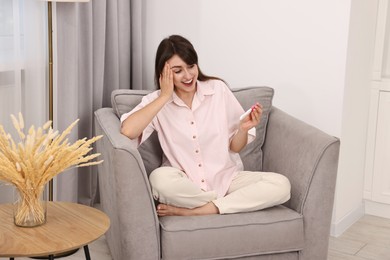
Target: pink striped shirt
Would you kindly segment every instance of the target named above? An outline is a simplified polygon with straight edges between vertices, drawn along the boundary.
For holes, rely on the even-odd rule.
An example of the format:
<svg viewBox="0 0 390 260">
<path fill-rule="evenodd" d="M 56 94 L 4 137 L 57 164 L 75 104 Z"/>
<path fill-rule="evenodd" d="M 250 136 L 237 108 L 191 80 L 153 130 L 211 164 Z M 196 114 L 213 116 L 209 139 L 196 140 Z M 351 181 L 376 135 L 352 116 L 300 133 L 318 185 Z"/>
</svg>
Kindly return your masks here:
<svg viewBox="0 0 390 260">
<path fill-rule="evenodd" d="M 244 168 L 238 153 L 232 152 L 229 148 L 231 139 L 238 130 L 240 116 L 244 111 L 240 104 L 226 84 L 219 80 L 209 80 L 207 81 L 197 81 L 197 90 L 193 99 L 192 110 L 174 93 L 170 101 L 161 109 L 148 126 L 144 130 L 139 140 L 139 145 L 148 138 L 153 131 L 157 131 L 159 140 L 165 156 L 162 166 L 171 166 L 182 170 L 195 183 L 202 189 L 206 191 L 212 190 L 216 191 L 219 197 L 223 197 L 226 193 L 234 176 Z M 159 96 L 160 89 L 143 97 L 141 103 L 128 113 L 122 115 L 121 120 L 122 122 L 131 114 L 147 105 Z M 255 139 L 255 127 L 248 132 L 248 143 Z"/>
</svg>

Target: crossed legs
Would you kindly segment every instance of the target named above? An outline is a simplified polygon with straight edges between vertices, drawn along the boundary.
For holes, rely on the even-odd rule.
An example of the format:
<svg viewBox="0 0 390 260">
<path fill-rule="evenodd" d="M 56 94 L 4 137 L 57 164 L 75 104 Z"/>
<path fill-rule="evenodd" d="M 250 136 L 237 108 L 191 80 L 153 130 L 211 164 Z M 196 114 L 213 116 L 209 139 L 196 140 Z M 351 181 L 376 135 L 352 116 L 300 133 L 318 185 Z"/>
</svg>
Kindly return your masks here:
<svg viewBox="0 0 390 260">
<path fill-rule="evenodd" d="M 253 172 L 247 171 L 239 172 L 234 178 L 226 195 L 218 199 L 215 191 L 204 191 L 189 180 L 185 173 L 173 167 L 161 167 L 153 171 L 149 178 L 154 198 L 160 203 L 157 207 L 157 212 L 159 216 L 177 215 L 195 215 L 220 214 L 254 211 L 270 207 L 284 203 L 290 198 L 290 184 L 287 178 L 280 174 L 268 172 Z"/>
</svg>

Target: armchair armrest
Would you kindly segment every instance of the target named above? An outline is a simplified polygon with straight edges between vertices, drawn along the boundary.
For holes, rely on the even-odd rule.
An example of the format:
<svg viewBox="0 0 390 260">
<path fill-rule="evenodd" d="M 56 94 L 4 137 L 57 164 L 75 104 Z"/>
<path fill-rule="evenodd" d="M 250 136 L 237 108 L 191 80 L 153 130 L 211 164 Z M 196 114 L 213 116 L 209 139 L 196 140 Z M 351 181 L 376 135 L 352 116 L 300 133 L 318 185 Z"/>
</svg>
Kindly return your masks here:
<svg viewBox="0 0 390 260">
<path fill-rule="evenodd" d="M 305 230 L 305 243 L 310 250 L 302 250 L 303 259 L 316 259 L 316 255 L 326 255 L 334 198 L 340 143 L 339 139 L 331 136 L 297 119 L 278 109 L 273 107 L 271 111 L 267 129 L 266 137 L 263 149 L 264 153 L 264 159 L 263 170 L 277 172 L 282 174 L 289 178 L 291 185 L 291 200 L 286 205 L 303 215 Z"/>
<path fill-rule="evenodd" d="M 155 210 L 154 202 L 151 193 L 148 179 L 142 159 L 135 143 L 120 133 L 120 122 L 112 108 L 103 108 L 95 111 L 95 126 L 97 135 L 104 135 L 100 142 L 96 144 L 98 152 L 102 154 L 104 162 L 98 166 L 99 178 L 99 185 L 101 197 L 101 204 L 103 211 L 111 218 L 111 226 L 106 236 L 109 247 L 114 259 L 160 259 L 159 223 Z"/>
</svg>

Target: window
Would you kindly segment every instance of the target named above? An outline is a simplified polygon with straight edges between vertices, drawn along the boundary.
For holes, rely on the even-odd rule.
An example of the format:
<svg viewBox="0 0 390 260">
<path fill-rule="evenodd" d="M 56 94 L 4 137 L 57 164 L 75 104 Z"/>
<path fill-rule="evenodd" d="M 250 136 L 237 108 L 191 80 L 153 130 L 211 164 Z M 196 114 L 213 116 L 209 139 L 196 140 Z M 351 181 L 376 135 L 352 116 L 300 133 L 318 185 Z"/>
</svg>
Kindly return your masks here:
<svg viewBox="0 0 390 260">
<path fill-rule="evenodd" d="M 26 125 L 42 125 L 47 119 L 47 96 L 46 92 L 47 64 L 47 9 L 47 3 L 43 1 L 27 0 L 0 0 L 0 123 L 17 141 L 17 136 L 14 130 L 11 120 L 10 115 L 22 112 L 24 116 Z M 0 203 L 12 201 L 12 192 L 7 192 L 7 186 L 0 183 Z"/>
</svg>

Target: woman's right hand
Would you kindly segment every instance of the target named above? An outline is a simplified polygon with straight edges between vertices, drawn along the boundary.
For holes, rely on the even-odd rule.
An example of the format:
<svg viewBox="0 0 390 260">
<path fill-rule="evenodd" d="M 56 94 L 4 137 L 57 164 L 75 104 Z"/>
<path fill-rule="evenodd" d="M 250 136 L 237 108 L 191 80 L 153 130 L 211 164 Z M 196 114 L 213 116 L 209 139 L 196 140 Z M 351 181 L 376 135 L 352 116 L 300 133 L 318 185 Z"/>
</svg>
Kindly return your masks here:
<svg viewBox="0 0 390 260">
<path fill-rule="evenodd" d="M 161 92 L 160 96 L 166 97 L 169 98 L 172 96 L 174 90 L 173 75 L 172 69 L 171 69 L 169 64 L 166 62 L 162 72 L 160 75 L 159 80 Z"/>
<path fill-rule="evenodd" d="M 157 114 L 171 98 L 173 94 L 174 89 L 173 76 L 173 72 L 168 63 L 166 63 L 162 72 L 159 78 L 160 87 L 161 91 L 160 96 L 144 107 L 129 116 L 122 122 L 121 133 L 132 139 L 138 138 L 144 130 Z"/>
</svg>

